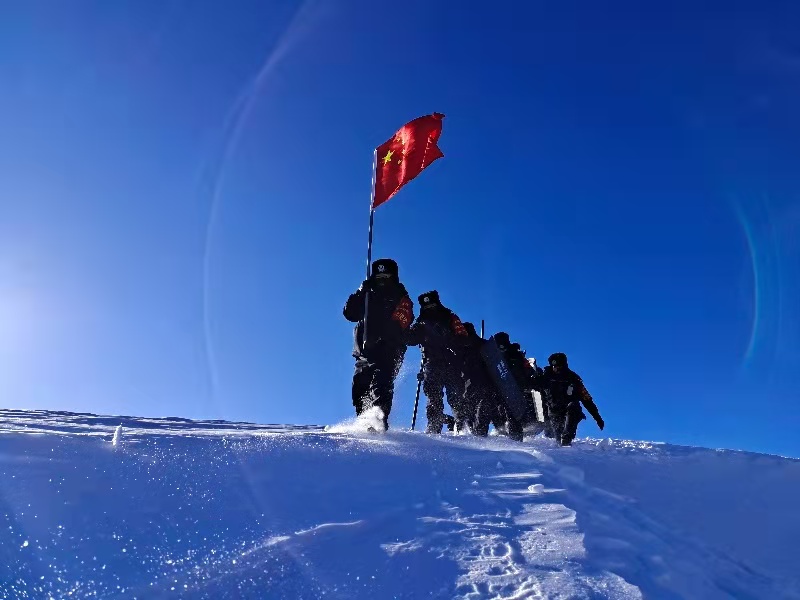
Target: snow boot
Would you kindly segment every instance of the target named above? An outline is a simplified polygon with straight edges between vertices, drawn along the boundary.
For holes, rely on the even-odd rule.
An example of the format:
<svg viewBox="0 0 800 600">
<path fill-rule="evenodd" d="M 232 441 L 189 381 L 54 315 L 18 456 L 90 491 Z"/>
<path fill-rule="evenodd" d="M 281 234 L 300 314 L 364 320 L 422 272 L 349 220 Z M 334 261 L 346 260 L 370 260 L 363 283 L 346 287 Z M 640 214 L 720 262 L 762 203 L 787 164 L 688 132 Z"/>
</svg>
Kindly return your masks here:
<svg viewBox="0 0 800 600">
<path fill-rule="evenodd" d="M 448 431 L 453 432 L 455 428 L 456 424 L 456 421 L 454 417 L 450 415 L 446 414 L 443 415 L 444 423 L 447 425 Z"/>
<path fill-rule="evenodd" d="M 506 426 L 508 437 L 513 440 L 520 442 L 522 442 L 524 437 L 524 432 L 522 424 L 511 416 L 510 415 Z"/>
<path fill-rule="evenodd" d="M 429 421 L 426 428 L 425 433 L 428 434 L 434 434 L 436 435 L 441 434 L 442 430 L 443 423 L 441 421 L 437 422 L 433 421 Z"/>
</svg>

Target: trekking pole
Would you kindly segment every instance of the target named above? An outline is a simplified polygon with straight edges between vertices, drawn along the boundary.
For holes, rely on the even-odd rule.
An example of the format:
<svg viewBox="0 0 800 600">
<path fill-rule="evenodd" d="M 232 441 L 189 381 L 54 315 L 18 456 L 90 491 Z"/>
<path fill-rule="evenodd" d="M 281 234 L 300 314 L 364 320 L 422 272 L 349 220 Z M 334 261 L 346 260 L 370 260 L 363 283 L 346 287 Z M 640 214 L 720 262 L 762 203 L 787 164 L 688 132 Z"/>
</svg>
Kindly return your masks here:
<svg viewBox="0 0 800 600">
<path fill-rule="evenodd" d="M 481 333 L 480 333 L 482 340 L 484 337 L 484 328 L 485 322 L 482 318 L 481 323 Z"/>
<path fill-rule="evenodd" d="M 412 419 L 411 430 L 413 431 L 415 428 L 418 406 L 420 394 L 421 385 L 423 380 L 423 363 L 421 360 L 420 370 L 417 376 L 417 380 L 418 382 L 416 390 L 416 394 L 413 413 Z"/>
</svg>

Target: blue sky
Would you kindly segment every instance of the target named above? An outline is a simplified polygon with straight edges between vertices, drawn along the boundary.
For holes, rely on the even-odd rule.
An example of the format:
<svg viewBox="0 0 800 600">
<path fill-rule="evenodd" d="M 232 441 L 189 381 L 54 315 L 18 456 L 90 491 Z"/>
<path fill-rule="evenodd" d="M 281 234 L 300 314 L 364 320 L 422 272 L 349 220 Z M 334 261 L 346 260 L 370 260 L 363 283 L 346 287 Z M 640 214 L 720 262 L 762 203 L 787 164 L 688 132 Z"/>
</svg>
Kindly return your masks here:
<svg viewBox="0 0 800 600">
<path fill-rule="evenodd" d="M 138 2 L 3 2 L 0 11 L 0 394 L 7 407 L 296 423 L 333 423 L 350 416 L 351 326 L 340 316 L 343 302 L 364 276 L 372 150 L 409 119 L 438 110 L 446 114 L 440 146 L 446 155 L 376 213 L 375 257 L 393 256 L 413 297 L 434 287 L 463 320 L 486 320 L 489 333 L 505 329 L 539 360 L 563 350 L 594 394 L 611 436 L 748 449 L 800 456 L 800 288 L 800 185 L 797 180 L 800 131 L 800 46 L 794 27 L 800 12 L 792 3 L 675 3 L 659 8 L 636 2 L 591 3 L 493 2 L 471 9 L 449 2 Z M 396 427 L 409 425 L 419 353 L 412 348 L 398 386 L 392 420 Z M 583 424 L 581 434 L 597 434 L 593 424 Z"/>
</svg>

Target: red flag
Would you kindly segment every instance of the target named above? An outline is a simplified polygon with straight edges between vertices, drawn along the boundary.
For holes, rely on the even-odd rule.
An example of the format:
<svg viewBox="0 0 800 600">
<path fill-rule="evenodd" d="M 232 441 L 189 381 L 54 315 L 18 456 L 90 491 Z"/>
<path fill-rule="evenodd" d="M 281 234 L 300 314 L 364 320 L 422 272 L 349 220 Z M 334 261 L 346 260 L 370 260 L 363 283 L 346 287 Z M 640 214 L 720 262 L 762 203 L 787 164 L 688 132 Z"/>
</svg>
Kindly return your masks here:
<svg viewBox="0 0 800 600">
<path fill-rule="evenodd" d="M 406 124 L 391 138 L 376 149 L 376 160 L 375 187 L 372 208 L 376 208 L 391 198 L 407 183 L 412 180 L 433 162 L 444 155 L 438 147 L 437 142 L 441 134 L 443 114 L 434 113 L 416 119 Z"/>
</svg>

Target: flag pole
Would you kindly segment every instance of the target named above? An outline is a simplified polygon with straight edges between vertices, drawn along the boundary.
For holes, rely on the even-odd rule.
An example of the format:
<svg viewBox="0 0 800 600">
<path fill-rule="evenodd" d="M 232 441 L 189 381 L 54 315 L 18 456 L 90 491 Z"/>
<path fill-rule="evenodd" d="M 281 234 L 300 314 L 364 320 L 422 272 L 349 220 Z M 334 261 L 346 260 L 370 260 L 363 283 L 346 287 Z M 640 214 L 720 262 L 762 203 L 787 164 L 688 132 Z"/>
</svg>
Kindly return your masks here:
<svg viewBox="0 0 800 600">
<path fill-rule="evenodd" d="M 365 280 L 369 280 L 372 260 L 373 229 L 374 221 L 374 205 L 376 181 L 377 163 L 377 148 L 373 154 L 373 163 L 372 186 L 370 206 L 370 212 L 368 236 L 368 244 L 366 270 L 366 275 Z M 366 346 L 367 340 L 368 309 L 369 299 L 369 286 L 367 286 L 365 293 L 364 316 L 363 345 Z"/>
</svg>

